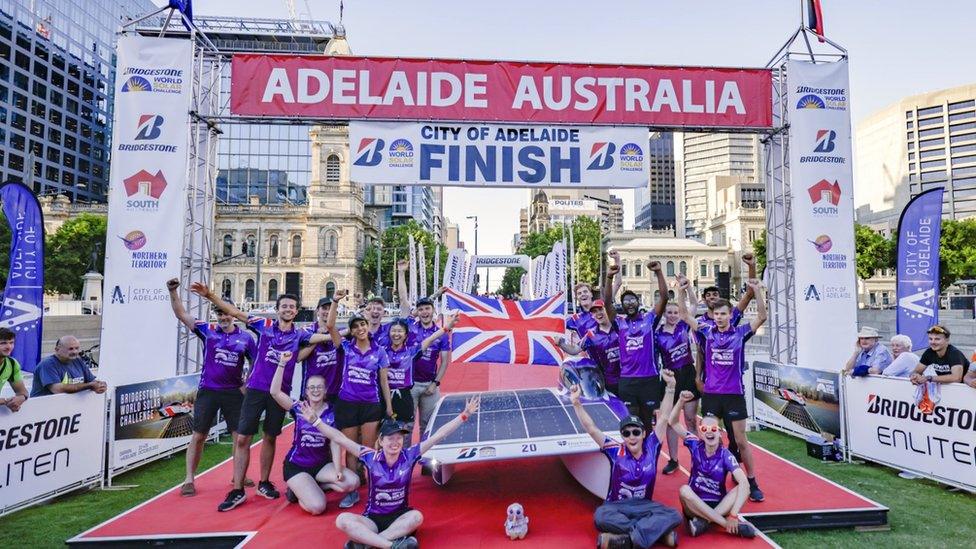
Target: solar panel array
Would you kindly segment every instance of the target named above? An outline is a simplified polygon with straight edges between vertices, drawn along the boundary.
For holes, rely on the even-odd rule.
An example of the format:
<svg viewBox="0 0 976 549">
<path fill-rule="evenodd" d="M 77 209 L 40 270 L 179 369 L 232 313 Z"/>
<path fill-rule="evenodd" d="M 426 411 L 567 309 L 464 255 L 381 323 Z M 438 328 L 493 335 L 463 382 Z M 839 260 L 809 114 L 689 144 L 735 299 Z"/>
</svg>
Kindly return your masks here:
<svg viewBox="0 0 976 549">
<path fill-rule="evenodd" d="M 561 399 L 545 388 L 483 394 L 479 412 L 443 441 L 439 445 L 485 443 L 496 441 L 525 439 L 549 436 L 585 434 L 568 399 Z M 464 408 L 466 399 L 471 395 L 449 395 L 444 398 L 433 421 L 433 431 L 456 417 Z M 619 419 L 604 402 L 584 403 L 584 407 L 601 431 L 615 431 L 618 427 Z"/>
</svg>

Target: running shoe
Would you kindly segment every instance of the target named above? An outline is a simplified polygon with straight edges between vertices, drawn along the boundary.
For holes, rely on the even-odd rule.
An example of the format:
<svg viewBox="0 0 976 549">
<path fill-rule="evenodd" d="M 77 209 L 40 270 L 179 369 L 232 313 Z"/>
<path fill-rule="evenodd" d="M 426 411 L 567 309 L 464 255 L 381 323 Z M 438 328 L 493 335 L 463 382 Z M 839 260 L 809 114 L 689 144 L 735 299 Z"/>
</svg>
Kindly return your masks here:
<svg viewBox="0 0 976 549">
<path fill-rule="evenodd" d="M 679 464 L 677 460 L 670 460 L 662 471 L 662 474 L 669 475 L 675 472 L 679 468 Z"/>
<path fill-rule="evenodd" d="M 764 494 L 758 486 L 758 482 L 754 478 L 749 479 L 750 490 L 749 499 L 754 502 L 762 502 L 764 499 Z"/>
<path fill-rule="evenodd" d="M 632 543 L 628 534 L 599 533 L 597 540 L 597 547 L 600 549 L 632 549 Z"/>
<path fill-rule="evenodd" d="M 412 536 L 406 536 L 404 537 L 398 538 L 392 542 L 391 549 L 416 549 L 420 546 L 416 538 Z"/>
<path fill-rule="evenodd" d="M 340 509 L 347 509 L 352 507 L 358 503 L 360 499 L 359 495 L 358 490 L 354 490 L 349 493 L 340 501 L 339 506 Z"/>
<path fill-rule="evenodd" d="M 195 487 L 193 482 L 187 482 L 182 485 L 180 491 L 181 496 L 188 497 L 195 496 L 196 492 Z"/>
<path fill-rule="evenodd" d="M 708 530 L 710 523 L 705 519 L 697 517 L 693 517 L 688 520 L 686 526 L 691 537 L 697 537 L 703 534 Z"/>
<path fill-rule="evenodd" d="M 662 537 L 661 540 L 664 545 L 668 547 L 677 547 L 679 539 L 678 538 L 678 532 L 677 528 L 673 529 Z"/>
<path fill-rule="evenodd" d="M 756 531 L 754 527 L 748 523 L 744 523 L 740 522 L 738 528 L 737 536 L 745 538 L 754 538 L 756 535 Z"/>
<path fill-rule="evenodd" d="M 280 497 L 280 493 L 276 489 L 273 483 L 269 481 L 261 481 L 258 486 L 257 493 L 262 496 L 266 498 L 271 500 L 276 499 Z"/>
<path fill-rule="evenodd" d="M 298 503 L 298 498 L 290 488 L 288 488 L 285 493 L 285 497 L 288 502 L 292 504 Z"/>
<path fill-rule="evenodd" d="M 246 496 L 243 489 L 235 489 L 228 492 L 228 493 L 224 501 L 218 505 L 218 511 L 223 512 L 230 511 L 246 501 Z"/>
</svg>

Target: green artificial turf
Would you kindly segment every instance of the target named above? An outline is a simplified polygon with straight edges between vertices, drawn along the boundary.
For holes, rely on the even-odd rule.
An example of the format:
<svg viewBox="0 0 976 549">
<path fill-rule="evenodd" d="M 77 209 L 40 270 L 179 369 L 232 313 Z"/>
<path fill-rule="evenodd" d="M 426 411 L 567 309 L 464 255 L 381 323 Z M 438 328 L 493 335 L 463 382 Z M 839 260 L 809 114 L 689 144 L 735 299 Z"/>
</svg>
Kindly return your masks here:
<svg viewBox="0 0 976 549">
<path fill-rule="evenodd" d="M 771 533 L 770 537 L 785 548 L 849 548 L 859 545 L 888 549 L 927 546 L 962 548 L 976 546 L 976 495 L 949 492 L 945 487 L 929 481 L 899 479 L 895 470 L 870 464 L 824 463 L 806 456 L 804 441 L 769 430 L 750 434 L 750 439 L 777 454 L 890 508 L 889 518 L 890 530 L 874 532 L 857 532 L 853 530 L 823 530 Z M 44 504 L 0 518 L 0 547 L 63 547 L 64 541 L 162 492 L 180 482 L 184 474 L 184 453 L 177 454 L 139 468 L 114 479 L 116 485 L 138 485 L 133 489 L 118 491 L 92 490 L 70 494 Z M 228 458 L 232 448 L 225 435 L 222 444 L 208 444 L 199 465 L 202 471 Z"/>
</svg>

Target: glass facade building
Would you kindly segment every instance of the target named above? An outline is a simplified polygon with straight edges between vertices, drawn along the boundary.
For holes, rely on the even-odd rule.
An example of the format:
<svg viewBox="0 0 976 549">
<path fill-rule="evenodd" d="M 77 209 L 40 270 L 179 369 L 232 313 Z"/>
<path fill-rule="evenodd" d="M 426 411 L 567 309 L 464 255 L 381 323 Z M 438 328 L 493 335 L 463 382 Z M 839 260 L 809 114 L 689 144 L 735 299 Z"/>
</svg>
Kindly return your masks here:
<svg viewBox="0 0 976 549">
<path fill-rule="evenodd" d="M 116 33 L 124 22 L 158 9 L 150 0 L 87 1 L 83 0 L 0 0 L 0 181 L 23 180 L 28 159 L 33 154 L 34 190 L 39 194 L 63 194 L 73 201 L 104 202 L 107 196 L 112 114 L 114 94 Z"/>
<path fill-rule="evenodd" d="M 675 170 L 673 138 L 671 133 L 661 132 L 652 134 L 649 142 L 650 176 L 648 187 L 635 189 L 635 229 L 652 230 L 661 230 L 675 227 L 676 222 L 675 209 Z"/>
</svg>

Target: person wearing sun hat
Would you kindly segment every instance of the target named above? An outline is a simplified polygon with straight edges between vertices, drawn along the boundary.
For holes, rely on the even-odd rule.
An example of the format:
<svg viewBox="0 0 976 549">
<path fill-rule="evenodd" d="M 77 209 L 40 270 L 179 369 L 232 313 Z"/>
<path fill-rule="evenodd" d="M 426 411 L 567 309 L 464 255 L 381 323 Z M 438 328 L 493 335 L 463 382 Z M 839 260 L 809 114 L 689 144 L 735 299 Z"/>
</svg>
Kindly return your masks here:
<svg viewBox="0 0 976 549">
<path fill-rule="evenodd" d="M 844 372 L 853 376 L 867 376 L 871 367 L 883 371 L 893 360 L 892 354 L 888 347 L 879 342 L 880 337 L 876 328 L 865 326 L 858 332 L 854 352 L 844 367 Z"/>
</svg>

